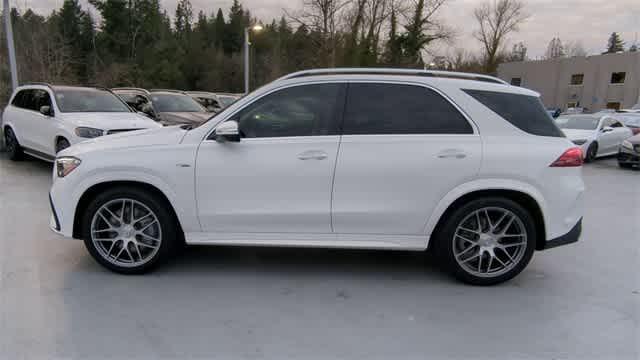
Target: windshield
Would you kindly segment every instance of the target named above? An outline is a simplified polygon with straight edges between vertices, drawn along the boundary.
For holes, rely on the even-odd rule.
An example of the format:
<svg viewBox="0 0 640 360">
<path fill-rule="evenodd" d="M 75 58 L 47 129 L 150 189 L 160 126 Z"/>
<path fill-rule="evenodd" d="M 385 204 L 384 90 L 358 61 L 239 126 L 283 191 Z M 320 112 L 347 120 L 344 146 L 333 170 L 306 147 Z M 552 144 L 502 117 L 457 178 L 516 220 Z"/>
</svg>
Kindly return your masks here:
<svg viewBox="0 0 640 360">
<path fill-rule="evenodd" d="M 57 89 L 55 92 L 56 101 L 61 112 L 131 112 L 128 106 L 115 95 L 108 91 L 97 89 Z"/>
<path fill-rule="evenodd" d="M 640 116 L 635 116 L 633 117 L 620 117 L 620 120 L 627 126 L 636 127 L 640 127 Z"/>
<path fill-rule="evenodd" d="M 569 129 L 590 130 L 594 130 L 597 128 L 600 118 L 593 116 L 562 116 L 556 119 L 556 124 L 562 129 Z"/>
<path fill-rule="evenodd" d="M 238 98 L 233 96 L 218 95 L 218 98 L 224 107 L 226 107 L 234 103 Z"/>
<path fill-rule="evenodd" d="M 181 94 L 153 94 L 151 98 L 153 104 L 157 112 L 206 112 L 206 110 L 192 98 L 189 96 Z"/>
</svg>

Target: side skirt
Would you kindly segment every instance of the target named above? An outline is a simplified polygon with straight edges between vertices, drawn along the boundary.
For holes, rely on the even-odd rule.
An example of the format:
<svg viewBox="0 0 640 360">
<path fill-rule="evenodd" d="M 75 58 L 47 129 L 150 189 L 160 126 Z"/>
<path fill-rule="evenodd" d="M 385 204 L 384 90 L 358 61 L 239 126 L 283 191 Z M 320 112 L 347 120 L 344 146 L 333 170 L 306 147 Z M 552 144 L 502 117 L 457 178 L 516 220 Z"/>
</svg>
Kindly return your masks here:
<svg viewBox="0 0 640 360">
<path fill-rule="evenodd" d="M 33 149 L 27 148 L 23 146 L 23 152 L 29 155 L 39 159 L 42 160 L 49 162 L 53 162 L 55 161 L 55 157 L 49 155 Z"/>
<path fill-rule="evenodd" d="M 319 234 L 277 233 L 214 233 L 193 232 L 184 234 L 186 243 L 192 245 L 221 245 L 244 246 L 262 246 L 295 247 L 342 248 L 375 249 L 403 250 L 412 251 L 422 251 L 427 248 L 428 240 L 427 235 L 386 235 L 364 234 Z"/>
</svg>

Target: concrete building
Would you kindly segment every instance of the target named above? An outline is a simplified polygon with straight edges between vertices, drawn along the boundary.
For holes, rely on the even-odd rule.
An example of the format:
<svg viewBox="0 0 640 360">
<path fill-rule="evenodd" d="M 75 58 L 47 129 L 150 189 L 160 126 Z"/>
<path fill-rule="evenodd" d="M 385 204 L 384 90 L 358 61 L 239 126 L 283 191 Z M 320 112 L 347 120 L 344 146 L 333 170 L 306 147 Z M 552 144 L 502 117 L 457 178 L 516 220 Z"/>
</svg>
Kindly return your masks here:
<svg viewBox="0 0 640 360">
<path fill-rule="evenodd" d="M 578 57 L 507 63 L 500 64 L 498 68 L 498 77 L 512 84 L 525 87 L 541 93 L 543 103 L 548 107 L 559 108 L 565 110 L 569 107 L 582 107 L 590 111 L 595 111 L 607 108 L 629 108 L 640 102 L 640 52 L 624 52 L 626 53 L 607 54 L 584 57 Z"/>
</svg>

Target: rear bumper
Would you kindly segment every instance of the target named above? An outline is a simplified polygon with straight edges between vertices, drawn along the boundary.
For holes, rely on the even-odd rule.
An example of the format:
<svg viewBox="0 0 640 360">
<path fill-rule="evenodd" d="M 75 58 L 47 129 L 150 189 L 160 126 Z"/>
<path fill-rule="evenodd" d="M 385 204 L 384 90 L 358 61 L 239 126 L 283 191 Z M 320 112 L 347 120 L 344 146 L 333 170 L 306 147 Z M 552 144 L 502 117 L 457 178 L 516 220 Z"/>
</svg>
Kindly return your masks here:
<svg viewBox="0 0 640 360">
<path fill-rule="evenodd" d="M 577 242 L 578 241 L 582 231 L 582 218 L 580 218 L 574 227 L 567 233 L 563 235 L 553 239 L 546 241 L 545 246 L 544 244 L 543 250 L 552 248 Z"/>
</svg>

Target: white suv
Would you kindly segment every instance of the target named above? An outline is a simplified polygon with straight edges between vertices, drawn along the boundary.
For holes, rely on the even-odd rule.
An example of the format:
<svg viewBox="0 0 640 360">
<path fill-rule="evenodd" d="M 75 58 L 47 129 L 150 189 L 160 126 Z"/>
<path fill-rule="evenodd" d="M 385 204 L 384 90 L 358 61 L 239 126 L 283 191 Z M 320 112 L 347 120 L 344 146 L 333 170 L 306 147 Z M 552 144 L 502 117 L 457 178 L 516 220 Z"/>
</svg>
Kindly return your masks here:
<svg viewBox="0 0 640 360">
<path fill-rule="evenodd" d="M 14 92 L 8 106 L 4 109 L 2 128 L 4 132 L 5 144 L 11 160 L 19 160 L 25 153 L 44 160 L 53 161 L 57 152 L 79 142 L 87 139 L 120 132 L 161 127 L 161 125 L 146 117 L 136 113 L 118 97 L 106 89 L 64 86 L 53 86 L 46 84 L 32 84 L 18 87 Z"/>
<path fill-rule="evenodd" d="M 520 273 L 530 260 L 533 252 L 579 240 L 584 186 L 581 174 L 582 154 L 552 122 L 536 93 L 487 76 L 414 70 L 356 69 L 323 69 L 294 73 L 250 93 L 199 127 L 182 126 L 92 140 L 59 153 L 51 191 L 52 229 L 65 236 L 83 240 L 92 256 L 105 267 L 121 273 L 143 273 L 170 257 L 180 244 L 300 246 L 434 251 L 451 273 L 469 283 L 486 285 L 502 282 Z"/>
</svg>

